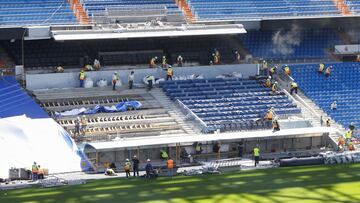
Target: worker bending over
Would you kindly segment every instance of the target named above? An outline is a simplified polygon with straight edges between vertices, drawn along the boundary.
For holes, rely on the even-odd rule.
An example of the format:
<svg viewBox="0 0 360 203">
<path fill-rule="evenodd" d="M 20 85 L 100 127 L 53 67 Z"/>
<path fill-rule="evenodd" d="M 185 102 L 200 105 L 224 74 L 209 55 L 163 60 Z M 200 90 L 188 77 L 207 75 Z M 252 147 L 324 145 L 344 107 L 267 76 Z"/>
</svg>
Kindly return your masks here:
<svg viewBox="0 0 360 203">
<path fill-rule="evenodd" d="M 290 83 L 290 88 L 291 86 L 290 93 L 292 95 L 294 91 L 297 95 L 298 86 L 297 83 L 293 81 L 293 82 Z"/>
</svg>

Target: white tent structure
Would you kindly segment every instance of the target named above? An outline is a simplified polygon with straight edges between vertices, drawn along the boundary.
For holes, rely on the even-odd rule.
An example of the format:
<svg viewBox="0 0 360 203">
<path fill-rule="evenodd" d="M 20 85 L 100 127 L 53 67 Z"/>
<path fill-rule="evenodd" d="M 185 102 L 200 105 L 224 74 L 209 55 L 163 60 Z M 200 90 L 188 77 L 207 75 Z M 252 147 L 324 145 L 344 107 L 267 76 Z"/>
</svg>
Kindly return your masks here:
<svg viewBox="0 0 360 203">
<path fill-rule="evenodd" d="M 54 120 L 49 118 L 39 119 L 32 119 L 24 116 L 17 116 L 0 119 L 0 178 L 8 178 L 10 167 L 23 168 L 30 168 L 35 160 L 41 167 L 49 169 L 49 173 L 54 173 L 74 171 L 81 171 L 81 157 L 77 154 L 78 149 L 77 147 L 66 131 L 59 126 Z"/>
</svg>

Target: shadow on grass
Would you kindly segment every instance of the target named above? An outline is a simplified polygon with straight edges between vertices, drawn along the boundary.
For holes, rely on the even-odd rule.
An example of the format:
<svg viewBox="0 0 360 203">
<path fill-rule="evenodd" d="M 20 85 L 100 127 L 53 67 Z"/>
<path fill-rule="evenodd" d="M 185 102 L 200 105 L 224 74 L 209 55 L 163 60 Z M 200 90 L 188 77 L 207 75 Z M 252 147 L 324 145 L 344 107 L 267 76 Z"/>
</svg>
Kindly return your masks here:
<svg viewBox="0 0 360 203">
<path fill-rule="evenodd" d="M 0 203 L 31 202 L 57 202 L 75 203 L 90 202 L 146 202 L 150 201 L 167 202 L 204 202 L 220 202 L 224 200 L 227 202 L 271 202 L 275 203 L 286 202 L 360 202 L 360 164 L 354 164 L 352 165 L 314 166 L 270 169 L 211 175 L 194 176 L 190 177 L 182 176 L 175 177 L 171 179 L 163 177 L 157 180 L 129 179 L 120 178 L 91 181 L 85 185 L 42 189 L 36 188 L 8 191 L 6 196 L 1 192 Z"/>
</svg>

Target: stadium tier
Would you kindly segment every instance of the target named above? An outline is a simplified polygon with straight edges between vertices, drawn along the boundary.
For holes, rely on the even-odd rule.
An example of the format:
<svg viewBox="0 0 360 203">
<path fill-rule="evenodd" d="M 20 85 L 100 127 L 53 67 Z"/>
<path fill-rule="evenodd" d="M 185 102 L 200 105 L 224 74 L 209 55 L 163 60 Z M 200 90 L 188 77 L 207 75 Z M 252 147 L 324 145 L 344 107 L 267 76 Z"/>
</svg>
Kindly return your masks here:
<svg viewBox="0 0 360 203">
<path fill-rule="evenodd" d="M 188 3 L 193 13 L 200 20 L 223 20 L 246 19 L 278 18 L 285 17 L 310 16 L 333 15 L 339 15 L 340 13 L 332 0 L 321 0 L 317 1 L 309 0 L 293 0 L 289 1 L 283 0 L 216 0 L 187 0 Z"/>
<path fill-rule="evenodd" d="M 83 0 L 82 2 L 83 7 L 93 21 L 97 23 L 132 22 L 146 22 L 151 20 L 172 21 L 185 21 L 181 10 L 179 9 L 174 0 L 131 0 L 127 1 L 105 0 Z"/>
<path fill-rule="evenodd" d="M 68 2 L 69 1 L 55 0 L 0 0 L 0 26 L 14 26 L 37 25 L 58 25 L 56 24 L 67 25 L 78 24 L 78 23 Z"/>
<path fill-rule="evenodd" d="M 188 80 L 168 81 L 160 83 L 160 85 L 169 97 L 173 100 L 179 100 L 198 117 L 206 124 L 205 132 L 217 130 L 224 131 L 230 131 L 264 129 L 271 127 L 271 122 L 260 121 L 268 110 L 273 107 L 277 115 L 282 115 L 299 114 L 300 110 L 284 95 L 269 95 L 269 89 L 261 86 L 256 80 L 242 79 L 238 78 L 230 79 L 225 79 L 218 78 L 214 79 L 202 79 Z"/>
<path fill-rule="evenodd" d="M 250 31 L 246 34 L 239 36 L 241 42 L 249 51 L 254 57 L 273 59 L 316 59 L 329 58 L 330 56 L 327 52 L 327 50 L 331 49 L 337 44 L 341 44 L 341 40 L 335 30 L 328 29 L 312 30 L 298 30 L 295 29 L 291 30 L 265 31 Z"/>
<path fill-rule="evenodd" d="M 342 125 L 347 128 L 351 122 L 354 122 L 356 126 L 360 126 L 360 105 L 358 101 L 360 80 L 359 76 L 360 72 L 360 63 L 333 63 L 324 65 L 328 66 L 332 66 L 330 77 L 326 78 L 324 74 L 319 74 L 318 71 L 319 64 L 307 64 L 293 65 L 292 70 L 293 78 L 297 81 L 299 86 L 309 98 L 310 98 L 328 114 L 333 119 Z M 337 101 L 337 109 L 333 111 L 330 107 L 332 102 Z"/>
</svg>

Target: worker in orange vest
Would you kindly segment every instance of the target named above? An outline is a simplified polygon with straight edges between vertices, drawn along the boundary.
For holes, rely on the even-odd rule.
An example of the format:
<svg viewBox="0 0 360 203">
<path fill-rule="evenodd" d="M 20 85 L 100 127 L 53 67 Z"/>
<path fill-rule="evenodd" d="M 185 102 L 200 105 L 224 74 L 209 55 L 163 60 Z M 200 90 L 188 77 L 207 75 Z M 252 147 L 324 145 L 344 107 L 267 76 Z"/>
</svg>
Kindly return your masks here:
<svg viewBox="0 0 360 203">
<path fill-rule="evenodd" d="M 38 180 L 38 171 L 39 169 L 37 164 L 36 163 L 35 161 L 32 166 L 32 180 L 34 181 Z"/>
<path fill-rule="evenodd" d="M 331 70 L 332 66 L 330 66 L 326 68 L 325 73 L 326 78 L 328 78 L 330 75 Z"/>
<path fill-rule="evenodd" d="M 167 164 L 168 176 L 171 177 L 173 176 L 174 162 L 171 158 L 170 156 L 167 161 Z"/>
</svg>

